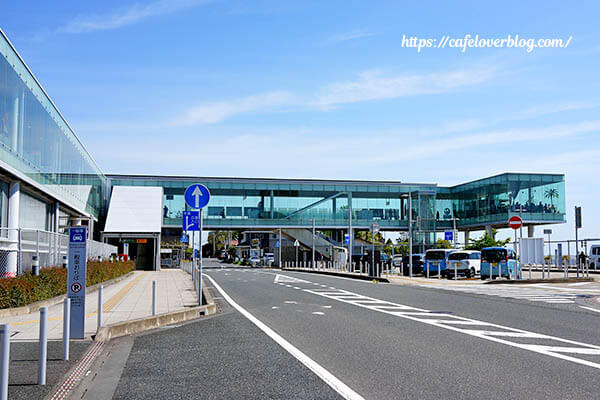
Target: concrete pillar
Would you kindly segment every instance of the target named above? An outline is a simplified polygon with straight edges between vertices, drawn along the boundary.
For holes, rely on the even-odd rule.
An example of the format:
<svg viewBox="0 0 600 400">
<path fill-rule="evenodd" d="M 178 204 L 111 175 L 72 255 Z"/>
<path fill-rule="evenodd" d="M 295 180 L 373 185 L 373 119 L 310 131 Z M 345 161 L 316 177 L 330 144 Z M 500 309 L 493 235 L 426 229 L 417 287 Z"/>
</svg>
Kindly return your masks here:
<svg viewBox="0 0 600 400">
<path fill-rule="evenodd" d="M 13 277 L 17 275 L 18 261 L 18 247 L 19 234 L 18 230 L 19 226 L 20 206 L 20 182 L 11 182 L 9 187 L 8 208 L 8 222 L 7 226 L 8 230 L 8 238 L 15 251 L 8 252 L 7 261 L 7 268 L 5 273 L 5 277 Z"/>
<path fill-rule="evenodd" d="M 471 231 L 468 230 L 464 231 L 465 245 L 465 246 L 469 246 L 468 245 L 470 238 L 470 232 Z"/>
<path fill-rule="evenodd" d="M 535 233 L 535 226 L 533 225 L 527 225 L 527 230 L 528 238 L 533 238 Z"/>
<path fill-rule="evenodd" d="M 485 227 L 485 231 L 487 232 L 489 236 L 495 239 L 493 229 L 491 225 L 486 225 Z"/>
</svg>

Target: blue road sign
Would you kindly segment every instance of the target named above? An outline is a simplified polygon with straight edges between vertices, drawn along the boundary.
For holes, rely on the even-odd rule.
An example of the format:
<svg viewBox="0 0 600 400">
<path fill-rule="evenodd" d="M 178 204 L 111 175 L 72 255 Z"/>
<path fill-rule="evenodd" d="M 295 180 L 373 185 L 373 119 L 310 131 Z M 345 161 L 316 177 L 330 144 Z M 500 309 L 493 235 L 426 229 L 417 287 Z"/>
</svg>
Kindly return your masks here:
<svg viewBox="0 0 600 400">
<path fill-rule="evenodd" d="M 203 208 L 208 204 L 210 197 L 210 193 L 207 187 L 201 184 L 194 184 L 189 186 L 186 190 L 184 195 L 186 203 L 190 207 L 195 209 L 199 209 Z"/>
<path fill-rule="evenodd" d="M 184 211 L 182 217 L 183 230 L 186 231 L 199 231 L 199 212 L 197 211 Z"/>
<path fill-rule="evenodd" d="M 85 325 L 85 309 L 87 258 L 86 245 L 87 231 L 86 227 L 71 227 L 69 231 L 68 269 L 67 274 L 67 295 L 71 300 L 71 314 L 69 330 L 72 338 L 81 339 L 85 337 L 84 331 Z"/>
<path fill-rule="evenodd" d="M 448 241 L 453 241 L 453 239 L 454 233 L 451 231 L 445 231 L 445 240 Z"/>
<path fill-rule="evenodd" d="M 280 247 L 280 243 L 278 240 L 275 245 L 276 248 L 279 248 Z"/>
<path fill-rule="evenodd" d="M 180 239 L 180 242 L 183 243 L 188 243 L 188 237 L 184 234 L 183 233 Z"/>
<path fill-rule="evenodd" d="M 350 235 L 346 234 L 344 236 L 344 244 L 348 245 L 349 243 L 349 236 Z"/>
</svg>

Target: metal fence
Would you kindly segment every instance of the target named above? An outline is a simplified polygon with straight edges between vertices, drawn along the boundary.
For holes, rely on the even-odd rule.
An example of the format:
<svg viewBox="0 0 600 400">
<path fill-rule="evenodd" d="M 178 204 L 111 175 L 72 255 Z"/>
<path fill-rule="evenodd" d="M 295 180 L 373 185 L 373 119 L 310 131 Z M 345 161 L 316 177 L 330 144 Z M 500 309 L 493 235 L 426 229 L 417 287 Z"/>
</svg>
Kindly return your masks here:
<svg viewBox="0 0 600 400">
<path fill-rule="evenodd" d="M 30 271 L 32 266 L 34 256 L 37 256 L 40 268 L 55 266 L 59 266 L 63 264 L 63 257 L 68 255 L 68 235 L 41 230 L 20 228 L 16 229 L 0 228 L 0 277 L 8 276 L 9 265 L 16 265 L 16 276 Z M 91 240 L 87 241 L 87 259 L 95 259 L 99 257 L 107 258 L 112 254 L 117 254 L 117 247 L 112 245 Z"/>
</svg>

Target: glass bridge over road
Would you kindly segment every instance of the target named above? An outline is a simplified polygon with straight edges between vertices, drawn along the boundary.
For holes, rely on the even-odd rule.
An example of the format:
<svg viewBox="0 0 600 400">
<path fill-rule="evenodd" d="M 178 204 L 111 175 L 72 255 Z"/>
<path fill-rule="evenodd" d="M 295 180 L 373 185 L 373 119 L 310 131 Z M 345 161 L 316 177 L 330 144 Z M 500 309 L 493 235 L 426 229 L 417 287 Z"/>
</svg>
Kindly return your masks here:
<svg viewBox="0 0 600 400">
<path fill-rule="evenodd" d="M 408 231 L 409 217 L 409 196 L 411 198 L 413 229 L 424 232 L 434 232 L 452 228 L 454 224 L 461 231 L 481 230 L 487 227 L 504 228 L 512 215 L 521 215 L 526 225 L 565 223 L 565 193 L 564 174 L 526 174 L 506 173 L 451 187 L 442 187 L 435 184 L 420 184 L 385 181 L 321 180 L 305 179 L 270 179 L 128 175 L 107 175 L 113 186 L 159 186 L 163 188 L 163 228 L 181 228 L 182 212 L 187 209 L 183 195 L 186 187 L 193 183 L 203 183 L 211 191 L 211 200 L 204 214 L 204 229 L 211 230 L 271 228 L 310 228 L 314 222 L 318 229 L 344 230 L 348 227 L 351 214 L 353 229 L 368 229 L 373 222 L 377 222 L 381 230 L 394 231 Z"/>
</svg>

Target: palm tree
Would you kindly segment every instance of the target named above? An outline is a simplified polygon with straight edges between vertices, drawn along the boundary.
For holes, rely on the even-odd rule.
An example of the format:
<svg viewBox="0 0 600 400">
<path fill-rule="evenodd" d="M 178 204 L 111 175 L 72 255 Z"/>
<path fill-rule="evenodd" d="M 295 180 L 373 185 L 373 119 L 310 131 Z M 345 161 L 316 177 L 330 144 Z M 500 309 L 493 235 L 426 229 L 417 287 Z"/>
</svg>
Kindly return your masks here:
<svg viewBox="0 0 600 400">
<path fill-rule="evenodd" d="M 549 188 L 551 189 L 546 189 L 544 196 L 549 199 L 550 199 L 551 205 L 552 207 L 553 205 L 553 198 L 557 198 L 558 200 L 559 194 L 559 193 L 557 189 L 555 188 Z"/>
</svg>

